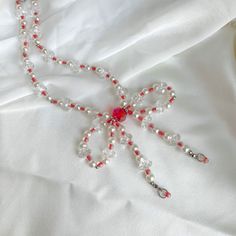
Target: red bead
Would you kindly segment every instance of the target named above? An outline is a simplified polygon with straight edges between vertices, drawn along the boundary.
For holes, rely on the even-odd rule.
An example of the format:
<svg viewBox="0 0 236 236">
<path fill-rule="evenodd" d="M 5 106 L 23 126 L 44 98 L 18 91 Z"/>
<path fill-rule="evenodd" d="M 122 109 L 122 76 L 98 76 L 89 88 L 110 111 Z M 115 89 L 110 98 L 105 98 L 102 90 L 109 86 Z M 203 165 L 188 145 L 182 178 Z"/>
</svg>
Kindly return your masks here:
<svg viewBox="0 0 236 236">
<path fill-rule="evenodd" d="M 97 167 L 103 167 L 104 165 L 104 163 L 102 162 L 98 162 L 97 165 Z"/>
<path fill-rule="evenodd" d="M 151 129 L 155 128 L 154 127 L 154 124 L 152 123 L 151 123 L 147 126 Z"/>
<path fill-rule="evenodd" d="M 43 96 L 47 96 L 47 92 L 46 91 L 42 91 L 41 93 Z"/>
<path fill-rule="evenodd" d="M 58 102 L 58 100 L 54 99 L 52 99 L 51 102 L 53 104 L 57 104 Z"/>
<path fill-rule="evenodd" d="M 74 105 L 73 103 L 68 106 L 71 108 L 75 108 L 75 103 Z"/>
<path fill-rule="evenodd" d="M 113 118 L 116 118 L 114 119 L 120 122 L 124 121 L 126 119 L 127 113 L 125 109 L 120 107 L 118 107 L 114 109 L 112 113 Z"/>
<path fill-rule="evenodd" d="M 91 155 L 89 155 L 85 158 L 89 161 L 93 160 L 92 159 Z"/>
<path fill-rule="evenodd" d="M 150 87 L 152 88 L 148 88 L 150 89 L 147 91 L 152 92 L 154 91 L 154 88 Z"/>
<path fill-rule="evenodd" d="M 171 104 L 174 102 L 175 98 L 173 97 L 171 97 L 169 101 Z"/>
<path fill-rule="evenodd" d="M 53 58 L 52 56 L 52 60 L 55 61 L 58 59 L 54 56 Z"/>
<path fill-rule="evenodd" d="M 145 173 L 146 175 L 150 175 L 151 171 L 149 168 L 147 169 L 145 169 Z"/>
<path fill-rule="evenodd" d="M 165 197 L 167 198 L 171 197 L 171 193 L 167 191 L 165 193 Z"/>
<path fill-rule="evenodd" d="M 132 140 L 131 142 L 130 140 L 128 143 L 129 146 L 132 146 L 133 144 Z"/>
<path fill-rule="evenodd" d="M 92 71 L 95 71 L 97 69 L 95 68 L 97 67 L 93 66 L 91 67 Z"/>
<path fill-rule="evenodd" d="M 83 139 L 83 141 L 87 143 L 89 140 L 89 139 L 86 135 Z"/>
<path fill-rule="evenodd" d="M 43 46 L 41 45 L 37 45 L 37 46 L 41 51 L 43 48 Z"/>
<path fill-rule="evenodd" d="M 142 114 L 143 114 L 147 111 L 145 109 L 141 109 L 140 112 Z"/>
<path fill-rule="evenodd" d="M 95 128 L 91 128 L 90 131 L 91 133 L 92 131 L 92 133 L 96 131 L 96 129 Z"/>
<path fill-rule="evenodd" d="M 138 120 L 142 122 L 144 118 L 145 117 L 140 116 L 139 115 Z"/>
<path fill-rule="evenodd" d="M 142 93 L 141 91 L 140 96 L 144 96 L 145 95 L 143 91 Z"/>
<path fill-rule="evenodd" d="M 33 83 L 37 82 L 37 79 L 34 77 L 32 77 L 31 80 Z"/>
<path fill-rule="evenodd" d="M 140 153 L 137 149 L 136 151 L 135 149 L 134 154 L 138 156 L 139 154 L 140 156 Z"/>
<path fill-rule="evenodd" d="M 169 85 L 167 88 L 167 90 L 171 90 L 172 89 Z"/>
<path fill-rule="evenodd" d="M 133 111 L 132 110 L 128 110 L 128 114 L 131 115 L 133 114 Z"/>
<path fill-rule="evenodd" d="M 86 68 L 85 67 L 85 65 L 81 64 L 80 67 L 82 69 Z"/>
<path fill-rule="evenodd" d="M 160 131 L 162 130 L 158 131 L 158 135 L 161 137 L 163 137 L 165 135 L 164 131 Z"/>
<path fill-rule="evenodd" d="M 85 107 L 80 107 L 81 112 L 82 111 L 85 111 Z"/>
<path fill-rule="evenodd" d="M 177 143 L 178 147 L 182 148 L 184 146 L 183 143 L 184 142 L 179 142 Z"/>
</svg>

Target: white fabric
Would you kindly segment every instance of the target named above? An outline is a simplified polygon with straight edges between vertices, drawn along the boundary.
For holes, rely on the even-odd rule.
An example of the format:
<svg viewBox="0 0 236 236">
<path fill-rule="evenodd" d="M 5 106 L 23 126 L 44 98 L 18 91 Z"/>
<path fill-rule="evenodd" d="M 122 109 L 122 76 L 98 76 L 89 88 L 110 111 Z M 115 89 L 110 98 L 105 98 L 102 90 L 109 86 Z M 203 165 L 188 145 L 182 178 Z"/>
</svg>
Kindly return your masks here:
<svg viewBox="0 0 236 236">
<path fill-rule="evenodd" d="M 74 112 L 67 113 L 47 103 L 33 94 L 20 66 L 18 43 L 16 35 L 17 23 L 14 14 L 14 1 L 0 0 L 0 7 L 0 236 L 7 236 L 126 236 L 158 235 L 171 236 L 200 236 L 236 235 L 236 203 L 235 138 L 236 134 L 235 117 L 236 72 L 235 65 L 235 28 L 227 23 L 236 17 L 236 0 L 216 0 L 212 1 L 196 0 L 138 0 L 134 1 L 112 0 L 66 0 L 42 0 L 42 9 L 44 44 L 62 56 L 103 65 L 108 68 L 133 92 L 158 80 L 165 80 L 177 90 L 177 101 L 171 110 L 159 116 L 154 115 L 154 121 L 161 127 L 181 133 L 184 141 L 193 147 L 194 151 L 199 151 L 209 155 L 210 163 L 206 166 L 189 159 L 182 153 L 168 146 L 148 132 L 144 132 L 130 118 L 125 124 L 144 154 L 153 161 L 153 168 L 158 182 L 169 189 L 173 198 L 166 200 L 160 199 L 138 171 L 128 151 L 119 149 L 119 156 L 113 160 L 109 167 L 99 170 L 92 169 L 76 157 L 75 146 L 82 133 L 89 125 L 91 121 L 81 114 Z M 38 66 L 37 72 L 41 79 L 62 94 L 103 110 L 117 103 L 108 83 L 94 78 L 82 78 L 52 65 L 46 65 L 38 55 L 34 60 Z"/>
</svg>

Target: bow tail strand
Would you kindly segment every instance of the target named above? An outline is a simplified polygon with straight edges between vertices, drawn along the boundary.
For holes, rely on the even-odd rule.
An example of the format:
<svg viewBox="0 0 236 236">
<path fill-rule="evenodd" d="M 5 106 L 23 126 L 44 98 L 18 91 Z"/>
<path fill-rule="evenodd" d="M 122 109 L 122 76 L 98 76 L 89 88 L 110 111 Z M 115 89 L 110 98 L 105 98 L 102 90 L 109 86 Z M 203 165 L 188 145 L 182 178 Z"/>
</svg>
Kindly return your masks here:
<svg viewBox="0 0 236 236">
<path fill-rule="evenodd" d="M 134 158 L 138 167 L 143 173 L 147 182 L 153 187 L 157 190 L 158 195 L 162 198 L 169 198 L 171 195 L 171 193 L 164 188 L 160 187 L 155 181 L 155 177 L 150 168 L 152 164 L 152 162 L 144 157 L 140 151 L 138 146 L 134 143 L 132 139 L 132 135 L 126 132 L 124 127 L 120 127 L 118 135 L 120 140 L 120 143 L 126 145 L 133 155 Z"/>
<path fill-rule="evenodd" d="M 163 129 L 160 129 L 156 127 L 153 123 L 150 123 L 146 121 L 145 116 L 140 115 L 138 116 L 133 116 L 140 124 L 143 128 L 144 127 L 153 133 L 164 141 L 171 146 L 177 147 L 180 150 L 190 157 L 202 163 L 206 164 L 210 161 L 209 160 L 204 154 L 200 153 L 194 153 L 189 146 L 184 143 L 180 138 L 181 138 L 180 135 L 173 132 L 164 131 Z"/>
</svg>

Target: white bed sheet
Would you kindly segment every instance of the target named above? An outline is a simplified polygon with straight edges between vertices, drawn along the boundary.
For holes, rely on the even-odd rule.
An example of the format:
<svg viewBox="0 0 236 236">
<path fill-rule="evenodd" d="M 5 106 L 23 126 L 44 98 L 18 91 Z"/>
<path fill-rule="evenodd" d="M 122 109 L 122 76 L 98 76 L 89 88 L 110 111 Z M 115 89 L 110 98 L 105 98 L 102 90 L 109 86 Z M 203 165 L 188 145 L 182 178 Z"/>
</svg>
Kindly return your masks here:
<svg viewBox="0 0 236 236">
<path fill-rule="evenodd" d="M 133 135 L 142 152 L 152 160 L 157 180 L 171 191 L 173 198 L 166 200 L 160 199 L 152 188 L 146 184 L 126 150 L 119 150 L 119 154 L 109 167 L 97 171 L 90 168 L 75 156 L 75 143 L 91 122 L 85 116 L 74 112 L 66 113 L 38 98 L 33 94 L 22 72 L 19 57 L 19 47 L 16 35 L 17 24 L 14 14 L 14 1 L 0 0 L 0 236 L 142 236 L 200 236 L 236 235 L 236 145 L 235 106 L 236 101 L 235 24 L 227 24 L 236 17 L 236 0 L 134 0 L 130 1 L 114 0 L 42 0 L 42 10 L 44 43 L 60 55 L 102 65 L 108 68 L 133 92 L 158 80 L 163 80 L 169 83 L 176 89 L 177 95 L 176 103 L 170 111 L 154 117 L 154 121 L 161 127 L 179 132 L 184 140 L 196 150 L 209 155 L 210 163 L 205 166 L 187 158 L 181 153 L 166 145 L 149 133 L 142 131 L 131 119 L 126 122 L 127 128 Z M 81 78 L 66 71 L 44 63 L 39 56 L 34 59 L 38 66 L 37 71 L 43 81 L 62 94 L 104 110 L 116 102 L 109 85 L 99 80 Z"/>
</svg>

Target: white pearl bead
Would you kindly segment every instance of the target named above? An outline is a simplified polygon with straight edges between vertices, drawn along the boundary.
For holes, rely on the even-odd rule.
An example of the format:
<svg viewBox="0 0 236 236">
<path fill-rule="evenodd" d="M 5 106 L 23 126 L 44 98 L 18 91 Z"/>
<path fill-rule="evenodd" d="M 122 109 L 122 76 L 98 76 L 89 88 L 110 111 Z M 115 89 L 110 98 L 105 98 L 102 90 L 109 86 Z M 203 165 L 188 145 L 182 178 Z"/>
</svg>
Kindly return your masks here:
<svg viewBox="0 0 236 236">
<path fill-rule="evenodd" d="M 96 163 L 93 161 L 92 160 L 89 164 L 91 168 L 92 167 L 95 168 L 96 167 Z"/>
<path fill-rule="evenodd" d="M 88 145 L 83 142 L 82 141 L 79 145 L 79 147 L 84 148 L 88 147 L 86 146 Z"/>
<path fill-rule="evenodd" d="M 124 107 L 128 105 L 127 101 L 122 100 L 124 101 L 121 102 L 121 106 Z"/>
<path fill-rule="evenodd" d="M 162 89 L 161 92 L 162 94 L 166 93 L 166 89 Z"/>
<path fill-rule="evenodd" d="M 114 138 L 109 138 L 108 141 L 108 143 L 113 144 L 117 143 L 116 142 Z"/>
<path fill-rule="evenodd" d="M 149 183 L 154 182 L 155 178 L 153 174 L 149 174 L 151 175 L 146 175 L 146 179 Z"/>
<path fill-rule="evenodd" d="M 88 72 L 89 71 L 91 70 L 91 67 L 88 65 L 86 65 L 85 68 Z"/>
<path fill-rule="evenodd" d="M 52 97 L 51 96 L 47 96 L 47 100 L 50 101 L 52 100 Z"/>
<path fill-rule="evenodd" d="M 113 76 L 111 76 L 110 79 L 112 82 L 116 80 L 117 79 Z"/>
<path fill-rule="evenodd" d="M 185 145 L 183 149 L 184 152 L 187 153 L 191 150 L 190 149 L 188 145 Z"/>
<path fill-rule="evenodd" d="M 109 127 L 109 131 L 111 132 L 115 132 L 116 129 L 113 127 Z"/>
<path fill-rule="evenodd" d="M 100 67 L 99 66 L 96 70 L 97 73 L 100 74 L 104 73 L 104 69 Z"/>
</svg>

